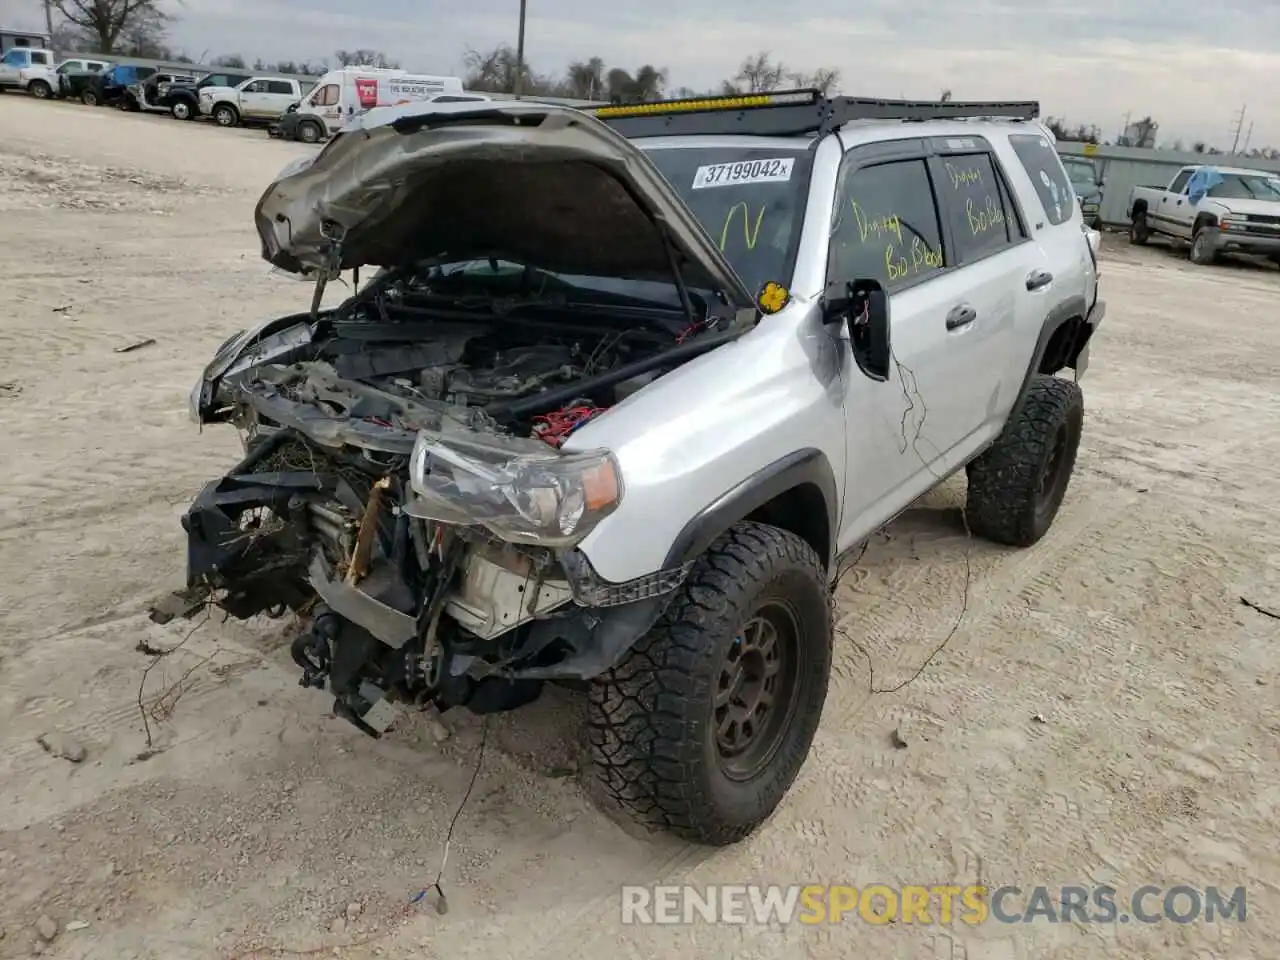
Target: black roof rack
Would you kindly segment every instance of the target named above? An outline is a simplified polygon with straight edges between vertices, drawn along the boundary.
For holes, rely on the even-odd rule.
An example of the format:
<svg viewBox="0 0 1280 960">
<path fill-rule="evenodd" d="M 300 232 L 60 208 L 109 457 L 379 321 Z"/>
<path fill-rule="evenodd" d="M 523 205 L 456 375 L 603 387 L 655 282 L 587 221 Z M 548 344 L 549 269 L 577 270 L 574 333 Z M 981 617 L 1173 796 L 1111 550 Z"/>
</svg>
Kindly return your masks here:
<svg viewBox="0 0 1280 960">
<path fill-rule="evenodd" d="M 910 101 L 825 96 L 813 88 L 767 93 L 676 99 L 656 102 L 586 108 L 589 112 L 627 138 L 691 135 L 724 135 L 795 136 L 827 133 L 853 120 L 887 120 L 916 121 L 977 118 L 1028 121 L 1039 118 L 1040 108 L 1038 101 L 1006 102 Z"/>
</svg>

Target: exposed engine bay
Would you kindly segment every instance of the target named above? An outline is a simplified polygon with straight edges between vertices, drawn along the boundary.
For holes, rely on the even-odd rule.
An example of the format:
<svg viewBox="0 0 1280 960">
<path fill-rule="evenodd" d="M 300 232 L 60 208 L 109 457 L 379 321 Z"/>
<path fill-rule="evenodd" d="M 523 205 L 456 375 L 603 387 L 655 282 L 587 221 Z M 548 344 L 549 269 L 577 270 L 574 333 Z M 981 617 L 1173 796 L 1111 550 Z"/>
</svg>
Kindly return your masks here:
<svg viewBox="0 0 1280 960">
<path fill-rule="evenodd" d="M 189 537 L 187 589 L 152 611 L 158 621 L 213 603 L 237 618 L 297 613 L 306 627 L 291 647 L 304 684 L 333 692 L 336 711 L 375 737 L 388 727 L 404 704 L 464 705 L 477 712 L 512 709 L 536 698 L 545 680 L 586 680 L 603 671 L 654 622 L 687 570 L 661 571 L 643 581 L 612 585 L 599 580 L 575 544 L 617 505 L 623 489 L 607 451 L 564 451 L 570 436 L 676 366 L 733 338 L 713 309 L 669 306 L 605 297 L 572 303 L 540 286 L 528 296 L 528 275 L 510 298 L 459 292 L 460 283 L 434 269 L 419 274 L 395 270 L 375 279 L 335 311 L 276 325 L 251 342 L 227 341 L 193 396 L 193 413 L 202 423 L 229 422 L 241 429 L 247 455 L 230 473 L 206 486 L 182 520 Z"/>
</svg>

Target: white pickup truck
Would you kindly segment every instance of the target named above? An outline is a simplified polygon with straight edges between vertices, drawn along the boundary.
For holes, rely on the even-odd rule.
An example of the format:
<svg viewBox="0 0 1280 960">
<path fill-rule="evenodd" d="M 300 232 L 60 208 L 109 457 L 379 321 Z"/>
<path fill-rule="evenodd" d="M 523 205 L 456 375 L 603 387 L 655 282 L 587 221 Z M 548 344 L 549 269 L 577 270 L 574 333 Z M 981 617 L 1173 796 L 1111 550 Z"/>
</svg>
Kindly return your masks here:
<svg viewBox="0 0 1280 960">
<path fill-rule="evenodd" d="M 297 102 L 314 88 L 314 82 L 309 83 L 290 78 L 261 76 L 251 78 L 234 87 L 205 87 L 199 91 L 199 110 L 201 115 L 211 117 L 219 126 L 230 127 L 245 123 L 259 123 L 276 121 L 290 105 Z"/>
<path fill-rule="evenodd" d="M 1190 259 L 1196 264 L 1211 264 L 1223 253 L 1242 253 L 1265 256 L 1280 266 L 1280 173 L 1250 169 L 1211 165 L 1182 167 L 1166 187 L 1136 187 L 1131 191 L 1128 207 L 1131 244 L 1145 244 L 1152 236 L 1159 235 L 1177 244 L 1190 243 Z"/>
<path fill-rule="evenodd" d="M 60 88 L 59 75 L 78 72 L 100 72 L 111 65 L 107 61 L 77 57 L 67 59 L 55 65 L 53 53 L 47 50 L 27 48 L 12 48 L 0 60 L 0 89 L 13 89 L 25 91 L 38 98 L 45 99 L 58 95 Z"/>
</svg>

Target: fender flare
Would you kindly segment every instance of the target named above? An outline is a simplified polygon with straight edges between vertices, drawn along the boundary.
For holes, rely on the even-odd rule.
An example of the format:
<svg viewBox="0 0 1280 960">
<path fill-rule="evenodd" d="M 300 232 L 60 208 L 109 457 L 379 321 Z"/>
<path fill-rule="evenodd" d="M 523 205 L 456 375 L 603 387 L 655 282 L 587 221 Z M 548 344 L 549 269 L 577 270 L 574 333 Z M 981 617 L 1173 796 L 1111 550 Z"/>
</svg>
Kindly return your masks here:
<svg viewBox="0 0 1280 960">
<path fill-rule="evenodd" d="M 670 569 L 693 559 L 705 552 L 722 533 L 783 494 L 803 486 L 812 486 L 820 493 L 825 509 L 826 547 L 817 551 L 824 566 L 830 567 L 838 520 L 839 495 L 834 471 L 825 454 L 816 448 L 804 448 L 768 464 L 727 491 L 695 514 L 684 526 L 671 545 L 664 567 Z"/>
<path fill-rule="evenodd" d="M 1063 326 L 1075 320 L 1085 321 L 1090 313 L 1089 306 L 1084 295 L 1075 295 L 1061 302 L 1047 313 L 1016 398 L 1006 423 L 1016 421 L 1024 404 L 1031 384 L 1044 362 L 1054 337 Z M 1066 366 L 1071 366 L 1092 335 L 1093 327 L 1085 323 L 1080 334 L 1068 349 Z"/>
</svg>

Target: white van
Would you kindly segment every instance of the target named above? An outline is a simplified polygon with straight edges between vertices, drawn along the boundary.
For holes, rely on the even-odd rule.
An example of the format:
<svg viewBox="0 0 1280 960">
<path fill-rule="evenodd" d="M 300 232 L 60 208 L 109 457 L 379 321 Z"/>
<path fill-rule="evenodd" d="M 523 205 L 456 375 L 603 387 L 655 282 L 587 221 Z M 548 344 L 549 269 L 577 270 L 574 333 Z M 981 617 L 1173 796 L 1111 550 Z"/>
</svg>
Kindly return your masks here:
<svg viewBox="0 0 1280 960">
<path fill-rule="evenodd" d="M 416 101 L 439 100 L 487 100 L 484 95 L 464 93 L 461 78 L 454 77 L 411 74 L 403 70 L 375 68 L 348 67 L 331 71 L 320 78 L 313 93 L 300 103 L 290 124 L 296 131 L 297 139 L 313 142 L 336 133 L 350 117 L 377 107 L 398 105 Z"/>
</svg>

